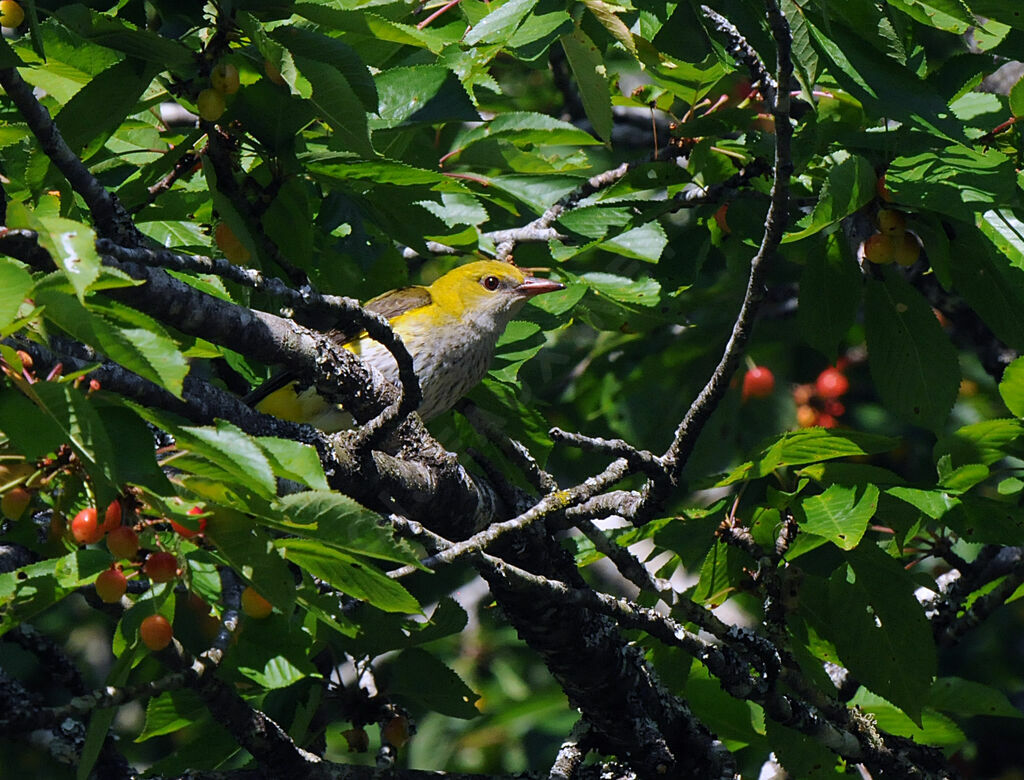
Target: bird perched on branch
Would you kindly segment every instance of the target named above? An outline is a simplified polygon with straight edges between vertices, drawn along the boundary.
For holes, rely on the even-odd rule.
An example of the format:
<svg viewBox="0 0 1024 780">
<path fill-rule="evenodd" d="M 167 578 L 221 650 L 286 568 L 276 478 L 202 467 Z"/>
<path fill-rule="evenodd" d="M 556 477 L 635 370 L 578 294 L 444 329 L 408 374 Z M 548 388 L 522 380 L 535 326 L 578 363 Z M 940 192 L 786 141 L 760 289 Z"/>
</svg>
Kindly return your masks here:
<svg viewBox="0 0 1024 780">
<path fill-rule="evenodd" d="M 411 355 L 423 398 L 417 411 L 425 421 L 446 411 L 485 376 L 500 334 L 529 298 L 565 288 L 561 283 L 528 275 L 514 265 L 497 261 L 478 261 L 453 269 L 427 286 L 415 285 L 392 290 L 368 301 L 363 307 L 387 318 Z M 295 422 L 308 423 L 328 433 L 352 427 L 352 417 L 338 406 L 323 399 L 312 388 L 300 389 L 292 374 L 282 373 L 265 382 L 247 399 L 258 411 Z M 363 333 L 344 341 L 343 346 L 380 371 L 391 382 L 398 384 L 398 367 L 389 350 Z"/>
</svg>

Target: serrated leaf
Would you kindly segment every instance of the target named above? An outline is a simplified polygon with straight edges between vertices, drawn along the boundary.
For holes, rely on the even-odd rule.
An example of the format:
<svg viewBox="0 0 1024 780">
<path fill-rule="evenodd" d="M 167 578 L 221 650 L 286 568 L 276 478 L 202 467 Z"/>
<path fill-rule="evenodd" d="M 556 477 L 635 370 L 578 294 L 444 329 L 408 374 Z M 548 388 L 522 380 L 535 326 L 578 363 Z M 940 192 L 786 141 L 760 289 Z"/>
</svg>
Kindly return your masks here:
<svg viewBox="0 0 1024 780">
<path fill-rule="evenodd" d="M 181 397 L 184 381 L 189 369 L 188 363 L 163 325 L 148 315 L 112 300 L 98 298 L 87 303 L 89 310 L 102 316 L 110 326 L 100 346 L 108 356 L 127 368 L 156 383 L 176 396 Z"/>
<path fill-rule="evenodd" d="M 949 712 L 959 715 L 981 715 L 1005 717 L 1015 719 L 1024 718 L 1024 714 L 1012 704 L 1003 692 L 984 684 L 956 677 L 943 677 L 937 679 L 932 687 L 928 701 L 929 706 L 937 710 Z"/>
<path fill-rule="evenodd" d="M 826 239 L 826 251 L 814 252 L 809 256 L 800 278 L 797 319 L 803 339 L 832 362 L 836 359 L 840 343 L 854 323 L 863 292 L 860 273 L 855 262 L 845 255 L 841 245 L 844 240 L 836 233 Z"/>
<path fill-rule="evenodd" d="M 376 77 L 377 90 L 379 95 L 378 118 L 370 118 L 371 129 L 393 128 L 419 122 L 430 123 L 461 121 L 479 121 L 479 115 L 464 87 L 448 68 L 438 65 L 418 65 L 388 69 Z"/>
<path fill-rule="evenodd" d="M 59 558 L 51 558 L 0 574 L 0 631 L 0 635 L 30 619 L 35 615 L 56 603 L 83 585 L 93 581 L 98 574 L 110 566 L 110 555 L 102 550 L 80 549 Z"/>
<path fill-rule="evenodd" d="M 567 122 L 533 112 L 511 112 L 504 114 L 500 114 L 490 121 L 470 129 L 456 139 L 453 148 L 463 150 L 475 143 L 488 139 L 504 138 L 518 147 L 529 145 L 594 145 L 600 142 L 592 136 Z M 544 182 L 550 186 L 551 182 Z"/>
<path fill-rule="evenodd" d="M 86 225 L 61 217 L 39 217 L 33 226 L 39 234 L 39 244 L 50 253 L 55 262 L 62 270 L 81 301 L 91 285 L 100 276 L 101 260 L 95 249 L 96 233 Z"/>
<path fill-rule="evenodd" d="M 1024 271 L 1024 223 L 1011 209 L 1000 209 L 983 212 L 978 224 L 981 230 L 1012 265 Z"/>
<path fill-rule="evenodd" d="M 1010 412 L 1018 417 L 1024 417 L 1024 356 L 1015 360 L 1006 367 L 998 387 L 1000 395 Z"/>
<path fill-rule="evenodd" d="M 862 688 L 849 703 L 859 708 L 870 715 L 880 728 L 889 733 L 910 738 L 920 744 L 947 746 L 958 746 L 964 744 L 966 737 L 959 727 L 947 717 L 927 707 L 922 710 L 920 722 L 916 723 L 902 711 L 880 695 Z"/>
<path fill-rule="evenodd" d="M 18 311 L 32 287 L 32 278 L 22 265 L 7 257 L 0 257 L 0 330 L 6 328 L 15 321 Z"/>
<path fill-rule="evenodd" d="M 895 201 L 940 212 L 972 222 L 977 213 L 1018 202 L 1018 191 L 1013 160 L 992 148 L 981 151 L 957 144 L 939 150 L 898 157 L 891 161 L 886 171 L 885 182 Z"/>
<path fill-rule="evenodd" d="M 492 10 L 467 32 L 463 40 L 466 45 L 471 46 L 482 43 L 503 43 L 511 37 L 516 29 L 537 4 L 538 0 L 510 0 Z"/>
<path fill-rule="evenodd" d="M 962 0 L 886 0 L 889 5 L 902 11 L 923 24 L 960 35 L 976 24 L 975 16 Z"/>
<path fill-rule="evenodd" d="M 231 659 L 241 674 L 265 689 L 275 689 L 284 688 L 310 676 L 319 676 L 309 656 L 313 639 L 306 631 L 295 631 L 285 615 L 273 614 L 266 618 L 248 621 L 233 652 Z"/>
<path fill-rule="evenodd" d="M 829 604 L 831 611 L 831 636 L 844 664 L 861 683 L 876 692 L 882 692 L 917 724 L 921 725 L 921 711 L 936 670 L 936 653 L 931 628 L 914 594 L 915 584 L 901 564 L 874 545 L 866 545 L 847 553 L 849 565 L 838 570 L 829 580 Z"/>
<path fill-rule="evenodd" d="M 391 679 L 391 688 L 394 693 L 420 703 L 426 710 L 457 718 L 470 719 L 480 715 L 474 704 L 480 697 L 469 688 L 457 674 L 431 654 L 418 648 L 411 648 L 403 651 L 388 668 Z"/>
<path fill-rule="evenodd" d="M 1015 118 L 1019 118 L 1024 117 L 1024 77 L 1022 77 L 1012 87 L 1009 94 L 1009 103 L 1011 112 Z"/>
<path fill-rule="evenodd" d="M 286 615 L 290 613 L 296 597 L 295 578 L 268 535 L 243 514 L 218 506 L 208 519 L 204 537 L 213 543 L 220 554 L 237 570 L 250 580 L 260 593 Z"/>
<path fill-rule="evenodd" d="M 962 127 L 950 116 L 946 102 L 930 85 L 911 71 L 889 57 L 882 56 L 868 41 L 838 24 L 831 25 L 827 34 L 809 22 L 808 26 L 815 44 L 826 60 L 830 61 L 830 70 L 842 87 L 876 116 L 894 118 L 913 126 L 921 127 L 929 134 L 959 142 L 964 136 Z"/>
<path fill-rule="evenodd" d="M 371 565 L 338 550 L 326 547 L 319 542 L 301 539 L 281 539 L 276 542 L 277 547 L 284 551 L 285 557 L 311 574 L 352 597 L 362 600 L 386 612 L 412 613 L 421 612 L 419 604 L 402 585 L 392 580 Z"/>
<path fill-rule="evenodd" d="M 811 214 L 798 223 L 800 231 L 785 235 L 782 243 L 789 243 L 806 238 L 841 220 L 859 209 L 875 197 L 876 177 L 873 167 L 869 161 L 861 156 L 840 152 L 833 156 L 838 159 L 829 169 L 819 194 L 818 200 Z"/>
<path fill-rule="evenodd" d="M 208 717 L 206 706 L 196 693 L 188 689 L 183 689 L 164 692 L 149 699 L 147 703 L 145 721 L 142 731 L 133 741 L 140 743 L 157 736 L 173 733 L 201 720 L 204 716 Z"/>
<path fill-rule="evenodd" d="M 1022 257 L 1002 232 L 997 236 L 986 216 L 982 221 L 982 231 L 969 227 L 957 230 L 957 234 L 951 244 L 951 254 L 957 259 L 950 268 L 955 288 L 965 298 L 972 308 L 999 338 L 1015 349 L 1024 350 L 1024 319 L 1019 315 L 1024 308 L 1024 265 L 1020 265 Z"/>
<path fill-rule="evenodd" d="M 961 379 L 957 353 L 925 300 L 901 276 L 887 272 L 884 282 L 870 281 L 866 290 L 865 325 L 871 375 L 885 404 L 897 414 L 919 425 L 935 430 L 943 425 L 954 403 Z"/>
<path fill-rule="evenodd" d="M 619 12 L 630 10 L 622 6 L 615 5 L 604 0 L 583 0 L 585 6 L 594 16 L 613 38 L 617 40 L 632 54 L 636 57 L 637 49 L 633 36 L 625 22 L 618 16 Z"/>
<path fill-rule="evenodd" d="M 309 58 L 325 64 L 335 71 L 344 80 L 359 99 L 363 109 L 368 112 L 376 112 L 378 105 L 378 97 L 375 83 L 370 71 L 353 48 L 340 39 L 321 34 L 313 30 L 292 26 L 276 27 L 269 36 L 291 52 L 295 58 Z"/>
<path fill-rule="evenodd" d="M 268 459 L 276 476 L 298 482 L 314 490 L 329 490 L 322 464 L 314 446 L 284 439 L 269 437 L 260 437 L 256 440 Z"/>
<path fill-rule="evenodd" d="M 571 34 L 563 35 L 560 40 L 570 66 L 576 79 L 584 109 L 597 135 L 607 142 L 610 141 L 613 122 L 609 80 L 604 60 L 594 43 L 578 26 Z"/>
<path fill-rule="evenodd" d="M 179 428 L 174 432 L 179 448 L 200 455 L 230 473 L 238 483 L 266 498 L 276 497 L 276 483 L 270 462 L 258 444 L 237 427 L 222 420 L 217 420 L 216 425 L 204 427 L 187 426 Z"/>
<path fill-rule="evenodd" d="M 623 256 L 651 263 L 657 263 L 668 243 L 668 238 L 664 229 L 659 222 L 653 221 L 620 233 L 597 244 L 597 248 Z"/>
<path fill-rule="evenodd" d="M 418 565 L 418 558 L 409 544 L 403 540 L 396 539 L 388 526 L 381 524 L 379 515 L 361 505 L 347 496 L 327 490 L 320 491 L 314 490 L 283 497 L 280 502 L 285 518 L 295 527 L 295 533 L 306 537 L 314 538 L 355 555 L 363 555 L 377 559 L 407 564 Z"/>
<path fill-rule="evenodd" d="M 803 499 L 802 506 L 807 520 L 799 525 L 801 530 L 826 538 L 842 549 L 851 550 L 858 545 L 877 509 L 879 490 L 874 484 L 867 484 L 859 488 L 833 485 L 821 494 Z"/>
<path fill-rule="evenodd" d="M 140 59 L 155 63 L 167 68 L 179 68 L 190 71 L 194 66 L 193 52 L 179 42 L 146 30 L 135 29 L 122 21 L 89 9 L 82 5 L 72 5 L 58 9 L 55 14 L 63 24 L 85 39 Z"/>
<path fill-rule="evenodd" d="M 369 138 L 366 110 L 345 77 L 328 64 L 303 56 L 296 56 L 295 61 L 303 76 L 310 82 L 311 93 L 308 97 L 323 118 L 337 134 L 337 142 L 341 148 L 369 157 L 373 157 L 373 151 Z"/>
<path fill-rule="evenodd" d="M 132 58 L 126 58 L 95 76 L 65 104 L 55 118 L 55 122 L 69 147 L 85 160 L 121 125 L 136 106 L 158 71 L 157 66 Z M 93 110 L 99 104 L 105 109 L 100 112 Z"/>
</svg>

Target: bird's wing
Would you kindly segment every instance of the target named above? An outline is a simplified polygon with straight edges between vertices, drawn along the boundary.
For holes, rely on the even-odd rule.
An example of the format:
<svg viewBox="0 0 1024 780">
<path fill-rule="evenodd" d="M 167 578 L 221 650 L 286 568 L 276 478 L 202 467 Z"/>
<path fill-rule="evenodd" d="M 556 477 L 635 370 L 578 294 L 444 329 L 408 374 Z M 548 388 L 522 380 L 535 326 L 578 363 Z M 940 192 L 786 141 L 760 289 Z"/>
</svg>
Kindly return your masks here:
<svg viewBox="0 0 1024 780">
<path fill-rule="evenodd" d="M 389 291 L 367 301 L 363 306 L 367 310 L 381 315 L 390 320 L 406 312 L 429 305 L 433 300 L 427 287 L 413 285 Z M 246 405 L 254 407 L 268 396 L 295 381 L 297 377 L 292 370 L 284 370 L 275 374 L 244 397 Z M 365 332 L 352 334 L 339 330 L 331 330 L 328 335 L 342 345 L 361 337 Z"/>
<path fill-rule="evenodd" d="M 391 290 L 367 301 L 363 306 L 367 310 L 381 315 L 390 320 L 406 312 L 426 306 L 432 303 L 432 297 L 430 292 L 426 287 L 414 285 Z"/>
</svg>

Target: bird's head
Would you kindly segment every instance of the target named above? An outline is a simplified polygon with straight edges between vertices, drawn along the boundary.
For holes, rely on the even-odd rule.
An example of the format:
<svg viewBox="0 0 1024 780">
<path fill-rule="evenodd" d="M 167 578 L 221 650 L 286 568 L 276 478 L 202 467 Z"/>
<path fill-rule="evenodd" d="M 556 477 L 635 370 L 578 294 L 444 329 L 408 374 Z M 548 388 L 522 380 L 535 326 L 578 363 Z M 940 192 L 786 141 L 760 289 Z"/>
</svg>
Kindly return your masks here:
<svg viewBox="0 0 1024 780">
<path fill-rule="evenodd" d="M 528 275 L 514 265 L 498 261 L 477 261 L 454 269 L 435 280 L 429 287 L 432 299 L 447 312 L 466 322 L 488 330 L 496 330 L 500 333 L 528 299 L 539 294 L 565 289 L 561 283 Z"/>
</svg>

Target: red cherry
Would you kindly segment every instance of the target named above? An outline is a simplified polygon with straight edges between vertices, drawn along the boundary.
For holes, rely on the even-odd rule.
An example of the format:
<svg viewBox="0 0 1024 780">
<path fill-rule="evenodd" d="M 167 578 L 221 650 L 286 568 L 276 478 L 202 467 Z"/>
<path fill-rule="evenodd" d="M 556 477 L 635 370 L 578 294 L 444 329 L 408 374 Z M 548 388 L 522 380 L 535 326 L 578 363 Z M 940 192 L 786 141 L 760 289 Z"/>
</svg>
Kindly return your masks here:
<svg viewBox="0 0 1024 780">
<path fill-rule="evenodd" d="M 198 522 L 199 526 L 199 530 L 194 530 L 176 522 L 173 519 L 169 521 L 174 531 L 185 538 L 192 538 L 205 532 L 207 524 L 207 517 L 200 517 Z M 200 507 L 196 506 L 189 509 L 187 515 L 200 515 L 204 513 Z"/>
<path fill-rule="evenodd" d="M 103 602 L 108 603 L 117 603 L 125 593 L 127 589 L 127 580 L 123 573 L 119 570 L 113 567 L 100 573 L 95 582 L 95 588 L 98 595 Z"/>
<path fill-rule="evenodd" d="M 73 519 L 71 523 L 71 530 L 72 536 L 77 543 L 83 545 L 92 544 L 99 541 L 103 535 L 103 531 L 98 522 L 97 512 L 95 508 L 90 507 L 80 511 Z"/>
<path fill-rule="evenodd" d="M 127 526 L 121 526 L 108 533 L 106 540 L 108 549 L 113 556 L 118 559 L 133 559 L 137 553 L 140 545 L 137 533 L 131 528 Z"/>
<path fill-rule="evenodd" d="M 823 413 L 818 416 L 817 423 L 821 428 L 833 428 L 838 424 L 836 420 L 831 414 Z"/>
<path fill-rule="evenodd" d="M 845 394 L 849 388 L 849 380 L 838 368 L 830 367 L 822 371 L 819 375 L 816 381 L 816 389 L 819 396 L 826 399 L 833 399 L 838 398 Z"/>
<path fill-rule="evenodd" d="M 767 397 L 773 393 L 775 382 L 774 376 L 770 370 L 763 366 L 756 366 L 745 373 L 743 381 L 742 392 L 742 396 L 745 401 L 748 397 L 760 398 Z"/>
<path fill-rule="evenodd" d="M 106 534 L 121 526 L 122 518 L 122 509 L 120 501 L 116 499 L 110 503 L 105 512 L 104 521 L 101 526 L 101 530 Z"/>
<path fill-rule="evenodd" d="M 168 620 L 163 615 L 148 615 L 140 624 L 139 633 L 141 640 L 150 650 L 157 651 L 161 650 L 168 646 L 173 636 L 173 630 Z"/>
<path fill-rule="evenodd" d="M 174 580 L 177 576 L 178 571 L 177 560 L 173 554 L 166 552 L 157 552 L 149 555 L 146 560 L 142 568 L 143 573 L 153 582 L 168 582 Z"/>
</svg>

